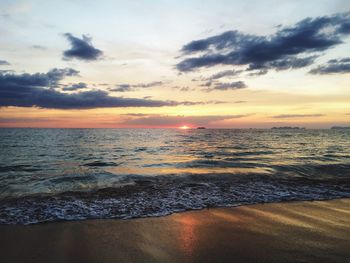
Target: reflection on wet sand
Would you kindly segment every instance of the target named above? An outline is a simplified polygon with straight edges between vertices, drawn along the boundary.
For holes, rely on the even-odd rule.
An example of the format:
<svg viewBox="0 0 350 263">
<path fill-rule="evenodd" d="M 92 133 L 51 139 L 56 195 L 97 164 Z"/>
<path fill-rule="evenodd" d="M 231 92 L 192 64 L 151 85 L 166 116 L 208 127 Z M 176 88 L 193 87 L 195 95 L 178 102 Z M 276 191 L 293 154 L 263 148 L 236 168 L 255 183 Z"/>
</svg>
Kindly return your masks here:
<svg viewBox="0 0 350 263">
<path fill-rule="evenodd" d="M 172 262 L 176 263 L 193 262 L 296 262 L 345 262 L 350 256 L 349 246 L 350 240 L 350 198 L 330 201 L 296 202 L 246 206 L 231 208 L 209 209 L 180 213 L 165 217 L 127 220 L 93 220 L 74 222 L 39 224 L 32 226 L 0 226 L 0 242 L 2 262 L 86 262 L 90 263 L 99 262 Z"/>
<path fill-rule="evenodd" d="M 189 214 L 182 216 L 178 221 L 182 224 L 182 228 L 180 229 L 179 236 L 180 247 L 182 248 L 184 253 L 186 254 L 188 258 L 192 258 L 193 250 L 194 252 L 194 247 L 196 244 L 198 240 L 198 233 L 196 233 L 196 228 L 200 225 L 201 221 L 199 220 L 191 214 Z"/>
</svg>

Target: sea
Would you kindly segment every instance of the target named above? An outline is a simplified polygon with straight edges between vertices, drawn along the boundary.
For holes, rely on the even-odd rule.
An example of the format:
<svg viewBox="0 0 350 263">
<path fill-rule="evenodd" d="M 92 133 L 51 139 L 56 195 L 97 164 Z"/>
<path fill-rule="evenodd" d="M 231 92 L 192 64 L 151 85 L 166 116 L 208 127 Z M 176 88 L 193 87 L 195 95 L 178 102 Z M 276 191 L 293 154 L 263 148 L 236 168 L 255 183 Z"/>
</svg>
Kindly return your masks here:
<svg viewBox="0 0 350 263">
<path fill-rule="evenodd" d="M 175 212 L 216 207 L 227 207 L 261 203 L 303 200 L 323 200 L 350 197 L 350 130 L 260 129 L 190 129 L 186 130 L 174 129 L 32 129 L 2 128 L 0 132 L 0 224 L 34 224 L 52 221 L 117 218 L 124 219 L 168 215 Z"/>
</svg>

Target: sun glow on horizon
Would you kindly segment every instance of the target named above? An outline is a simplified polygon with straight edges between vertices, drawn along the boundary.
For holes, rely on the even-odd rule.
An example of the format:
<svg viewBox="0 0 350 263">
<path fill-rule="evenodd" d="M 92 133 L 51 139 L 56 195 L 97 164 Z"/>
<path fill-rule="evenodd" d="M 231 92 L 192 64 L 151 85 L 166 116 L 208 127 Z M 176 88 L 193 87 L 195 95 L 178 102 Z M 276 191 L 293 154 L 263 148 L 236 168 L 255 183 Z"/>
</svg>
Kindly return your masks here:
<svg viewBox="0 0 350 263">
<path fill-rule="evenodd" d="M 178 128 L 184 130 L 190 129 L 190 127 L 186 125 L 183 125 Z"/>
</svg>

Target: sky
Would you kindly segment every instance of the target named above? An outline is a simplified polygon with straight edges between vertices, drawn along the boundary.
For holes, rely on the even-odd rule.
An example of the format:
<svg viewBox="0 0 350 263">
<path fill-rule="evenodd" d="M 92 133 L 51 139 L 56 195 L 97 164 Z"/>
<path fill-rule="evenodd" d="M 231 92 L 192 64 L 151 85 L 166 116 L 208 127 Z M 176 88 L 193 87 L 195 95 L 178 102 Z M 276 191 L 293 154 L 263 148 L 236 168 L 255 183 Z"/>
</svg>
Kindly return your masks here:
<svg viewBox="0 0 350 263">
<path fill-rule="evenodd" d="M 325 128 L 350 125 L 350 0 L 300 0 L 194 1 L 171 1 L 159 0 L 137 1 L 91 1 L 87 0 L 33 1 L 1 0 L 0 7 L 0 127 L 109 128 L 168 128 L 204 126 L 210 128 L 268 128 L 278 126 L 300 126 L 308 128 Z"/>
</svg>

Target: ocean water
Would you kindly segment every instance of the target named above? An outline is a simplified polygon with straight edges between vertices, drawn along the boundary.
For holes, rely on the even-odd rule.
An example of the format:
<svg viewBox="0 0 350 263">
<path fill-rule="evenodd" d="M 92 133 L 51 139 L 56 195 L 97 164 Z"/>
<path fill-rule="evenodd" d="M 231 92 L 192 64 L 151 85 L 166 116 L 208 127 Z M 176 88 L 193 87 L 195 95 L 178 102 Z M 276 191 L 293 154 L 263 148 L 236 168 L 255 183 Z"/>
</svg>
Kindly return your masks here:
<svg viewBox="0 0 350 263">
<path fill-rule="evenodd" d="M 29 224 L 61 220 L 74 220 L 96 218 L 128 218 L 166 215 L 174 212 L 211 207 L 234 206 L 247 204 L 296 200 L 320 200 L 346 197 L 350 197 L 350 130 L 267 130 L 245 129 L 240 130 L 226 129 L 187 130 L 165 129 L 0 129 L 0 224 Z"/>
</svg>

